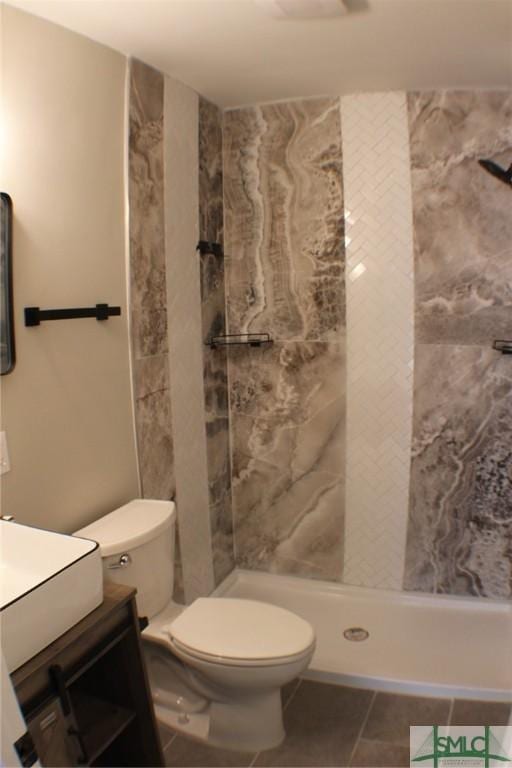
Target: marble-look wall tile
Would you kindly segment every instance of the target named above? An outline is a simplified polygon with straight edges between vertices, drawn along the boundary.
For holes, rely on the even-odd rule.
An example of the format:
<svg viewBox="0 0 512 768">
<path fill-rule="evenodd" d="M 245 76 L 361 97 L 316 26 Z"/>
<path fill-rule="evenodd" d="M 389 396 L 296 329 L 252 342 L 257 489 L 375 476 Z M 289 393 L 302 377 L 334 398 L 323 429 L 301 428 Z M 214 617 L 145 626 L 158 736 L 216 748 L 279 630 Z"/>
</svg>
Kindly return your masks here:
<svg viewBox="0 0 512 768">
<path fill-rule="evenodd" d="M 512 592 L 512 372 L 509 360 L 490 349 L 493 338 L 512 337 L 512 227 L 510 189 L 478 167 L 478 158 L 491 158 L 506 166 L 512 161 L 512 92 L 435 92 L 409 95 L 416 272 L 416 349 L 410 513 L 407 544 L 405 587 L 415 589 L 510 598 Z"/>
<path fill-rule="evenodd" d="M 223 203 L 222 112 L 218 107 L 200 96 L 199 101 L 199 225 L 201 239 L 219 243 L 223 243 L 223 228 L 224 208 Z"/>
<path fill-rule="evenodd" d="M 173 457 L 173 441 L 171 423 L 168 364 L 167 355 L 133 359 L 135 400 L 135 413 L 138 441 L 139 464 L 141 469 L 142 494 L 144 498 L 157 499 L 169 499 L 174 496 L 175 488 Z"/>
<path fill-rule="evenodd" d="M 239 566 L 281 573 L 293 573 L 334 580 L 340 580 L 343 566 L 342 555 L 344 493 L 343 472 L 345 414 L 344 343 L 298 342 L 294 343 L 277 343 L 270 349 L 230 351 L 231 423 L 234 471 L 233 487 L 236 547 Z"/>
<path fill-rule="evenodd" d="M 165 280 L 164 217 L 163 148 L 163 74 L 136 60 L 131 61 L 129 122 L 129 186 L 130 208 L 130 245 L 132 332 L 133 349 L 136 359 L 143 357 L 165 353 L 167 349 L 167 340 Z"/>
<path fill-rule="evenodd" d="M 132 60 L 130 71 L 129 138 L 130 267 L 131 328 L 135 403 L 135 415 L 142 493 L 145 498 L 168 499 L 174 495 L 175 489 L 173 447 L 167 353 L 166 271 L 165 262 L 163 152 L 163 99 L 164 79 L 161 73 L 136 60 Z"/>
<path fill-rule="evenodd" d="M 226 238 L 226 276 L 229 333 L 269 332 L 275 340 L 274 347 L 230 349 L 228 357 L 235 553 L 238 566 L 336 580 L 341 579 L 343 560 L 345 410 L 345 337 L 343 211 L 341 175 L 341 143 L 339 99 L 316 99 L 237 110 L 224 115 L 224 190 Z"/>
<path fill-rule="evenodd" d="M 510 190 L 482 169 L 477 162 L 479 158 L 490 158 L 507 167 L 512 160 L 512 92 L 443 92 L 409 93 L 409 114 L 414 204 L 417 342 L 488 344 L 495 338 L 510 334 L 512 323 L 512 224 Z"/>
<path fill-rule="evenodd" d="M 233 569 L 234 565 L 229 428 L 227 355 L 224 349 L 212 349 L 203 345 L 205 405 L 209 498 L 215 583 L 219 584 Z M 200 239 L 223 244 L 223 187 L 222 164 L 222 114 L 219 108 L 200 97 L 199 102 L 199 228 Z M 203 343 L 215 335 L 220 335 L 226 332 L 225 276 L 223 259 L 206 253 L 201 258 L 201 304 Z"/>
<path fill-rule="evenodd" d="M 344 271 L 340 116 L 338 99 L 316 99 L 261 106 L 228 112 L 225 116 L 224 135 L 226 248 L 228 256 L 228 315 L 230 329 L 245 332 L 267 331 L 280 340 L 337 340 L 344 327 Z"/>
<path fill-rule="evenodd" d="M 208 483 L 215 583 L 219 584 L 234 568 L 233 518 L 232 511 L 230 442 L 228 396 L 227 357 L 226 350 L 204 347 L 205 412 L 206 444 L 208 467 Z"/>
<path fill-rule="evenodd" d="M 411 503 L 405 589 L 507 598 L 512 596 L 512 367 L 509 358 L 498 354 L 488 347 L 464 345 L 419 345 L 416 354 L 415 412 L 411 484 Z"/>
</svg>

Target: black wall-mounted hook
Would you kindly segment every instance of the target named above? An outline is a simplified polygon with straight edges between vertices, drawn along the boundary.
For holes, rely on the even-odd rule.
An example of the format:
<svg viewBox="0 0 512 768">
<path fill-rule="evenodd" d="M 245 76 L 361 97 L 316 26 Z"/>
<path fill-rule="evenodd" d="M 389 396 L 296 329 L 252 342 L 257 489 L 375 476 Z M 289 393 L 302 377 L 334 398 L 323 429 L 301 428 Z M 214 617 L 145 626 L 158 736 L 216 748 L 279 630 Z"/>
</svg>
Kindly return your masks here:
<svg viewBox="0 0 512 768">
<path fill-rule="evenodd" d="M 495 340 L 493 343 L 493 349 L 502 353 L 503 354 L 512 355 L 512 340 Z"/>
<path fill-rule="evenodd" d="M 113 316 L 121 316 L 121 307 L 112 307 L 107 304 L 96 304 L 96 307 L 84 308 L 76 308 L 56 309 L 42 310 L 38 307 L 26 307 L 24 310 L 25 322 L 25 326 L 29 327 L 38 326 L 42 321 L 69 319 L 86 318 L 94 318 L 99 321 L 104 321 Z"/>
<path fill-rule="evenodd" d="M 200 240 L 197 245 L 196 250 L 200 252 L 200 255 L 211 254 L 217 257 L 222 258 L 224 254 L 222 244 L 218 243 L 212 241 Z"/>
<path fill-rule="evenodd" d="M 512 188 L 512 163 L 507 170 L 503 168 L 493 161 L 489 159 L 481 159 L 478 161 L 480 165 L 482 167 L 492 175 Z"/>
</svg>

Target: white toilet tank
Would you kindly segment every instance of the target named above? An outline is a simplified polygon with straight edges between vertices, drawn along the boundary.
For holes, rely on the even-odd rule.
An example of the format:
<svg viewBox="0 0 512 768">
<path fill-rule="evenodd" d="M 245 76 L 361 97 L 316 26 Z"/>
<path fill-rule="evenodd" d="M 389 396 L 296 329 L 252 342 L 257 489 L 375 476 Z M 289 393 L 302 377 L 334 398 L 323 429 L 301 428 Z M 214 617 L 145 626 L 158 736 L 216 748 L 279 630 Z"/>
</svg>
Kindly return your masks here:
<svg viewBox="0 0 512 768">
<path fill-rule="evenodd" d="M 162 610 L 172 597 L 174 577 L 174 551 L 176 510 L 173 502 L 141 499 L 136 499 L 117 509 L 78 531 L 73 535 L 97 541 L 100 546 L 105 580 L 134 587 L 138 590 L 136 598 L 139 615 L 150 618 Z"/>
</svg>

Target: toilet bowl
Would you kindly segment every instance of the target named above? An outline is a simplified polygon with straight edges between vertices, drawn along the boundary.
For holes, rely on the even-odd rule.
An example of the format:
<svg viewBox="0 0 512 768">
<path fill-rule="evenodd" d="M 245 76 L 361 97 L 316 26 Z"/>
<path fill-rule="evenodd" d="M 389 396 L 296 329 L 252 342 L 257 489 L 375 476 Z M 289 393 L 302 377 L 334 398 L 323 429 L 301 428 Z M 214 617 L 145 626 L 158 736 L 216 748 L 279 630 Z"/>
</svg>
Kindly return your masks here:
<svg viewBox="0 0 512 768">
<path fill-rule="evenodd" d="M 199 598 L 189 606 L 178 605 L 172 601 L 174 555 L 175 507 L 173 502 L 135 500 L 77 532 L 78 536 L 95 540 L 100 544 L 106 579 L 136 587 L 138 612 L 150 621 L 141 636 L 157 720 L 169 727 L 216 746 L 241 751 L 259 751 L 277 746 L 284 737 L 280 688 L 306 670 L 315 648 L 315 633 L 309 623 L 288 610 L 259 601 L 209 597 Z"/>
</svg>

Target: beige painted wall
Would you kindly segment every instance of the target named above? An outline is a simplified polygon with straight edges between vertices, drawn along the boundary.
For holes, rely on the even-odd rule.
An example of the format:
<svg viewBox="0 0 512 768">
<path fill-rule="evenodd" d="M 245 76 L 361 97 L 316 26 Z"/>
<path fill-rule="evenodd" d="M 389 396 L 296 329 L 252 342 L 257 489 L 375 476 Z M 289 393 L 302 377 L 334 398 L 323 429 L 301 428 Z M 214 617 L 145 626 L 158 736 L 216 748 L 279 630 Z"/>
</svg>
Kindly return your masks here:
<svg viewBox="0 0 512 768">
<path fill-rule="evenodd" d="M 2 68 L 6 151 L 1 176 L 2 189 L 12 195 L 14 206 L 14 279 L 17 361 L 15 372 L 1 378 L 2 428 L 7 431 L 12 470 L 2 478 L 2 513 L 14 514 L 18 521 L 69 532 L 139 494 L 131 402 L 126 299 L 124 169 L 124 113 L 125 59 L 122 55 L 57 26 L 4 6 L 2 30 Z M 36 328 L 24 328 L 23 308 L 29 304 L 45 308 L 95 305 L 98 301 L 122 306 L 122 317 L 99 323 L 93 319 L 48 322 Z"/>
</svg>

